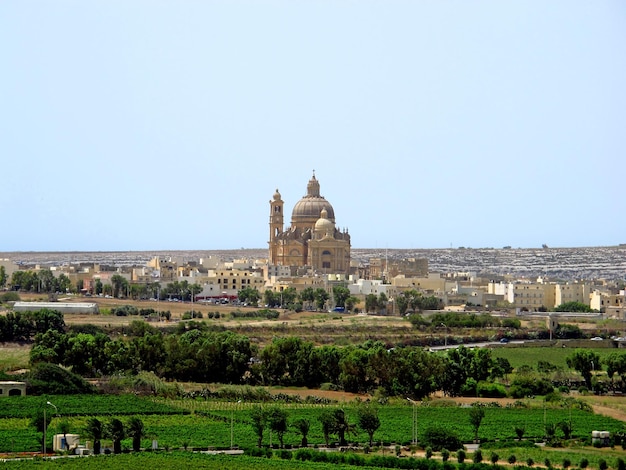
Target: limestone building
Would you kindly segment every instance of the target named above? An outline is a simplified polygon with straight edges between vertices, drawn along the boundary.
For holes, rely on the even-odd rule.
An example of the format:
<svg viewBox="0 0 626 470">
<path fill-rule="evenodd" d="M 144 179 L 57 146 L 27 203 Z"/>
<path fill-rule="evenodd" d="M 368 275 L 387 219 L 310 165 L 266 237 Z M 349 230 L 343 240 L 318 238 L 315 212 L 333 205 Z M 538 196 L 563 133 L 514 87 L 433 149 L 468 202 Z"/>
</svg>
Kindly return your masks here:
<svg viewBox="0 0 626 470">
<path fill-rule="evenodd" d="M 342 231 L 336 228 L 334 210 L 331 204 L 321 195 L 319 183 L 314 174 L 308 183 L 306 195 L 297 202 L 292 210 L 291 224 L 285 231 L 284 227 L 284 203 L 278 188 L 270 201 L 270 216 L 269 263 L 273 265 L 294 266 L 310 266 L 315 272 L 330 273 L 348 273 L 350 268 L 350 236 L 346 228 Z"/>
</svg>

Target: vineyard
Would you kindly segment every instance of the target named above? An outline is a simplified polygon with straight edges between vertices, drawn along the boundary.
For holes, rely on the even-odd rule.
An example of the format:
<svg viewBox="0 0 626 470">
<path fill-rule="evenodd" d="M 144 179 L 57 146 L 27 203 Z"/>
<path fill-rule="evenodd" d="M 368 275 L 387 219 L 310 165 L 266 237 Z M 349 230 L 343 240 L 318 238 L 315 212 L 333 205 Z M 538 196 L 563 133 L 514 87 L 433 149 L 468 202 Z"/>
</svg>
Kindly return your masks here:
<svg viewBox="0 0 626 470">
<path fill-rule="evenodd" d="M 1 400 L 4 406 L 0 408 L 0 418 L 31 418 L 42 408 L 47 401 L 51 401 L 57 409 L 50 408 L 51 413 L 63 416 L 84 416 L 129 415 L 143 415 L 156 414 L 163 415 L 189 413 L 179 407 L 172 406 L 163 401 L 154 401 L 130 395 L 64 395 L 43 397 L 35 396 L 20 396 L 6 397 Z"/>
<path fill-rule="evenodd" d="M 253 430 L 251 414 L 256 404 L 203 400 L 173 400 L 142 398 L 132 395 L 116 396 L 81 395 L 75 396 L 23 397 L 7 397 L 0 416 L 0 452 L 37 451 L 41 446 L 39 433 L 31 426 L 30 421 L 48 400 L 56 406 L 56 410 L 47 406 L 52 417 L 47 438 L 50 444 L 54 432 L 59 432 L 61 422 L 68 422 L 71 433 L 81 434 L 89 417 L 97 417 L 104 422 L 116 417 L 126 422 L 131 416 L 140 416 L 147 432 L 141 447 L 149 448 L 153 439 L 157 440 L 160 448 L 180 448 L 201 449 L 230 447 L 232 435 L 233 444 L 241 448 L 250 448 L 256 446 L 257 436 Z M 515 436 L 515 428 L 525 428 L 524 437 L 529 440 L 541 440 L 545 433 L 545 426 L 571 420 L 573 439 L 588 439 L 593 430 L 604 430 L 615 433 L 623 429 L 623 422 L 578 409 L 555 407 L 504 407 L 488 406 L 479 430 L 480 441 L 512 440 Z M 417 435 L 422 436 L 435 427 L 453 432 L 464 442 L 471 442 L 474 437 L 474 430 L 470 423 L 470 408 L 457 406 L 428 406 L 429 401 L 416 406 Z M 409 445 L 412 439 L 413 421 L 413 406 L 409 403 L 381 405 L 377 408 L 381 424 L 374 436 L 374 441 L 380 445 Z M 324 409 L 337 409 L 338 405 L 279 404 L 280 408 L 287 412 L 288 421 L 292 423 L 301 418 L 310 421 L 309 445 L 322 446 L 325 442 L 319 417 Z M 301 434 L 290 426 L 284 437 L 285 446 L 298 447 L 301 441 Z M 347 435 L 349 442 L 362 445 L 368 441 L 367 434 L 354 425 L 354 432 Z M 359 404 L 353 403 L 341 405 L 350 423 L 356 424 Z M 263 445 L 275 445 L 279 440 L 266 429 L 263 439 Z M 130 438 L 122 442 L 124 448 L 130 448 Z M 269 408 L 276 405 L 261 405 Z"/>
</svg>

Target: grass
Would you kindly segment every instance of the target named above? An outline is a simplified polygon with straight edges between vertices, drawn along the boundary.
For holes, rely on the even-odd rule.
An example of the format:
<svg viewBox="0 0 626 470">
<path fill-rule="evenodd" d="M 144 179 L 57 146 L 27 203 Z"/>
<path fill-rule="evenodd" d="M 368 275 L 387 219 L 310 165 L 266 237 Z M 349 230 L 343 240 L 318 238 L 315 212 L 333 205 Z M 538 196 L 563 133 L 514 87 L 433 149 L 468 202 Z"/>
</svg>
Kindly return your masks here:
<svg viewBox="0 0 626 470">
<path fill-rule="evenodd" d="M 27 368 L 29 367 L 29 361 L 30 345 L 26 346 L 18 345 L 8 345 L 0 347 L 0 371 L 5 372 L 14 371 Z"/>
<path fill-rule="evenodd" d="M 500 347 L 492 349 L 492 358 L 502 357 L 507 359 L 515 369 L 523 365 L 529 365 L 535 369 L 539 361 L 546 361 L 563 369 L 567 369 L 566 358 L 574 352 L 574 348 L 534 347 Z M 614 352 L 619 350 L 610 348 L 598 348 L 594 349 L 588 348 L 584 349 L 590 349 L 594 352 L 599 355 L 601 359 Z"/>
</svg>

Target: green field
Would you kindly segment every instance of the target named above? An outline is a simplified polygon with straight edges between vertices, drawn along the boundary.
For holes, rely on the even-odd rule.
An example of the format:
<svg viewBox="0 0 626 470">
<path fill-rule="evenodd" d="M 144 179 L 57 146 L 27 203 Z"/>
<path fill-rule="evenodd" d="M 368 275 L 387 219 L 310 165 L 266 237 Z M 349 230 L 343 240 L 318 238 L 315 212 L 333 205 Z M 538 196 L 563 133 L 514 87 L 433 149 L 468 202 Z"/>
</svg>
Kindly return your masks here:
<svg viewBox="0 0 626 470">
<path fill-rule="evenodd" d="M 515 345 L 506 345 L 508 346 L 495 348 L 491 349 L 493 358 L 506 358 L 514 368 L 526 365 L 536 368 L 539 361 L 546 361 L 563 369 L 567 369 L 566 358 L 574 352 L 575 348 L 531 347 L 518 347 Z M 618 350 L 613 348 L 584 348 L 590 350 L 599 355 L 601 359 L 614 352 L 618 352 Z"/>
<path fill-rule="evenodd" d="M 145 426 L 147 436 L 142 442 L 142 448 L 150 447 L 152 439 L 157 439 L 160 448 L 229 448 L 231 443 L 231 425 L 233 443 L 243 449 L 256 446 L 256 436 L 252 428 L 250 415 L 255 404 L 249 403 L 234 404 L 225 402 L 198 400 L 195 412 L 189 413 L 190 400 L 156 400 L 129 395 L 120 397 L 83 395 L 63 397 L 47 397 L 58 407 L 60 416 L 48 407 L 53 417 L 48 433 L 48 445 L 52 443 L 52 435 L 59 432 L 61 421 L 68 420 L 71 433 L 81 434 L 89 416 L 96 416 L 105 423 L 115 416 L 126 422 L 134 415 L 139 415 Z M 479 438 L 484 441 L 506 440 L 515 437 L 514 427 L 524 427 L 526 439 L 539 440 L 544 436 L 544 423 L 554 424 L 571 419 L 574 438 L 588 439 L 592 430 L 606 430 L 614 433 L 623 429 L 623 423 L 614 419 L 578 409 L 551 407 L 510 408 L 502 407 L 487 407 L 479 431 Z M 30 424 L 30 419 L 44 403 L 44 397 L 12 397 L 4 399 L 8 405 L 23 399 L 22 406 L 8 406 L 3 408 L 3 416 L 0 420 L 0 452 L 36 451 L 40 448 L 39 435 Z M 434 426 L 453 431 L 464 442 L 472 442 L 474 434 L 469 418 L 469 408 L 456 406 L 429 406 L 429 401 L 416 408 L 418 435 L 422 435 Z M 409 403 L 384 405 L 378 408 L 381 424 L 373 439 L 378 443 L 408 445 L 412 439 L 413 409 Z M 324 409 L 339 407 L 331 405 L 276 404 L 288 412 L 289 423 L 301 418 L 308 419 L 311 425 L 308 440 L 310 445 L 324 445 L 324 438 L 318 417 Z M 293 447 L 300 445 L 301 435 L 291 427 L 284 437 L 285 444 Z M 346 436 L 350 442 L 365 444 L 368 440 L 367 434 L 355 426 L 355 432 Z M 358 423 L 357 403 L 342 405 L 350 423 Z M 264 434 L 263 445 L 277 444 L 278 440 L 267 429 Z M 132 446 L 129 438 L 121 442 L 127 450 Z"/>
<path fill-rule="evenodd" d="M 38 410 L 42 410 L 45 403 L 49 400 L 56 408 L 48 406 L 47 411 L 53 416 L 100 415 L 131 415 L 189 413 L 179 407 L 172 406 L 163 401 L 154 401 L 129 394 L 125 395 L 83 395 L 15 396 L 1 398 L 4 406 L 0 407 L 0 418 L 29 418 L 35 415 Z"/>
</svg>

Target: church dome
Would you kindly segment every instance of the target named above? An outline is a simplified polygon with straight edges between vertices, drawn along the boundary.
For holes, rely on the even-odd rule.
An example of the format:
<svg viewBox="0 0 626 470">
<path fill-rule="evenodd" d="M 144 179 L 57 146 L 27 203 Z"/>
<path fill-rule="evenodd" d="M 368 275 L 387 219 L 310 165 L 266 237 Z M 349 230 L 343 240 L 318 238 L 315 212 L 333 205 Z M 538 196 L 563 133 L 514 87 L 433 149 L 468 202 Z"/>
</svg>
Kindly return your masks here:
<svg viewBox="0 0 626 470">
<path fill-rule="evenodd" d="M 335 228 L 335 224 L 327 218 L 327 210 L 323 209 L 321 212 L 320 218 L 316 221 L 315 226 L 315 231 L 319 233 L 329 234 L 333 233 Z"/>
<path fill-rule="evenodd" d="M 305 224 L 313 225 L 320 217 L 322 210 L 325 210 L 327 214 L 327 219 L 334 223 L 335 219 L 334 210 L 331 204 L 325 198 L 320 195 L 320 186 L 314 174 L 307 186 L 307 194 L 296 203 L 292 212 L 292 225 Z"/>
</svg>

